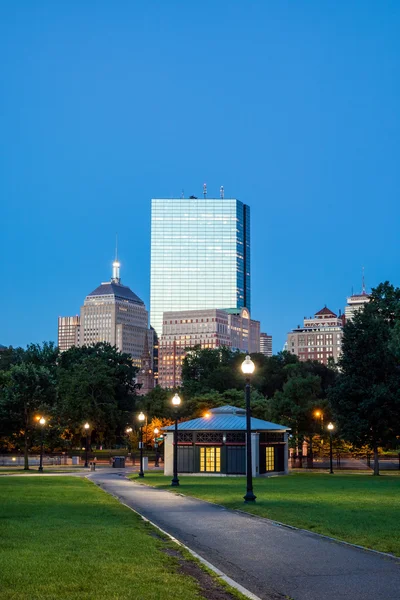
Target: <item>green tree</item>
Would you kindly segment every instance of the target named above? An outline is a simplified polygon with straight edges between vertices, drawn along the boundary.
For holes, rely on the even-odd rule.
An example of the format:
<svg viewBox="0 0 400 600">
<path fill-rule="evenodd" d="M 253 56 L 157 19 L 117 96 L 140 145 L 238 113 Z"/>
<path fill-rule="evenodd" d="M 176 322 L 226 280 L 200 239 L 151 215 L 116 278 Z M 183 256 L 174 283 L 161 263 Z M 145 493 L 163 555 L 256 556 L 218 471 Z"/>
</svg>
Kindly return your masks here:
<svg viewBox="0 0 400 600">
<path fill-rule="evenodd" d="M 374 452 L 374 475 L 379 475 L 378 447 L 389 444 L 395 440 L 400 428 L 400 351 L 399 338 L 400 290 L 385 282 L 372 291 L 371 299 L 364 309 L 356 314 L 353 321 L 345 324 L 342 348 L 343 352 L 340 362 L 340 372 L 335 386 L 331 388 L 329 396 L 339 427 L 341 435 L 356 446 L 368 445 Z"/>
<path fill-rule="evenodd" d="M 289 375 L 281 390 L 276 391 L 271 401 L 268 402 L 269 408 L 267 414 L 270 420 L 276 422 L 289 426 L 292 431 L 293 441 L 298 454 L 302 459 L 302 448 L 305 437 L 307 437 L 310 445 L 310 452 L 312 452 L 312 436 L 314 432 L 314 420 L 313 413 L 316 408 L 320 408 L 321 404 L 321 377 L 311 374 L 303 374 L 300 366 L 296 365 L 291 369 L 289 369 Z"/>
<path fill-rule="evenodd" d="M 85 421 L 89 421 L 95 434 L 102 441 L 113 443 L 124 440 L 126 425 L 131 422 L 137 399 L 134 380 L 137 369 L 132 364 L 130 356 L 120 352 L 109 344 L 105 343 L 99 343 L 92 347 L 72 348 L 60 355 L 58 363 L 58 379 L 59 383 L 58 406 L 59 423 L 71 432 L 72 438 L 79 438 L 82 434 L 82 426 Z"/>
<path fill-rule="evenodd" d="M 28 458 L 28 453 L 33 441 L 34 433 L 37 428 L 36 416 L 41 413 L 48 418 L 55 404 L 56 394 L 56 389 L 54 377 L 48 368 L 30 363 L 23 363 L 12 366 L 8 371 L 1 374 L 0 415 L 0 421 L 1 425 L 0 434 L 7 436 L 13 435 L 22 440 L 24 448 L 24 470 L 29 469 Z"/>
</svg>

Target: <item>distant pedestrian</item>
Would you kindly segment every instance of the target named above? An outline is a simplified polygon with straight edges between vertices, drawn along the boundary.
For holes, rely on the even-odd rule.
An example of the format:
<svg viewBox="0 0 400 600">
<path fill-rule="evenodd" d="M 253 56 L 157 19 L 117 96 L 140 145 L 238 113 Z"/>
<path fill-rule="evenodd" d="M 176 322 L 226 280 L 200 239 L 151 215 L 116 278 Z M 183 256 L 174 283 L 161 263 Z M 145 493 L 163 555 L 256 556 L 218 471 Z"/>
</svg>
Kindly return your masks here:
<svg viewBox="0 0 400 600">
<path fill-rule="evenodd" d="M 155 467 L 159 467 L 159 461 L 161 457 L 160 453 L 157 447 L 155 455 Z"/>
</svg>

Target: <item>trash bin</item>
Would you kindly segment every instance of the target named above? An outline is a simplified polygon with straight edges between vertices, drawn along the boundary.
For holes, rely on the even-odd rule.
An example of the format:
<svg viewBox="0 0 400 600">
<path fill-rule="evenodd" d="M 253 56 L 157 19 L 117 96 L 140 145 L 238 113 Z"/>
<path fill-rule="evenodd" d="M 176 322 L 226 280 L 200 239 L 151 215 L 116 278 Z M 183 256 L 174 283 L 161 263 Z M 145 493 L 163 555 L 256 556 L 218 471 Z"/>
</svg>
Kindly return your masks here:
<svg viewBox="0 0 400 600">
<path fill-rule="evenodd" d="M 96 463 L 94 462 L 90 462 L 90 471 L 95 471 L 96 465 Z"/>
<path fill-rule="evenodd" d="M 115 456 L 113 462 L 113 467 L 116 468 L 125 468 L 125 457 L 123 456 Z"/>
</svg>

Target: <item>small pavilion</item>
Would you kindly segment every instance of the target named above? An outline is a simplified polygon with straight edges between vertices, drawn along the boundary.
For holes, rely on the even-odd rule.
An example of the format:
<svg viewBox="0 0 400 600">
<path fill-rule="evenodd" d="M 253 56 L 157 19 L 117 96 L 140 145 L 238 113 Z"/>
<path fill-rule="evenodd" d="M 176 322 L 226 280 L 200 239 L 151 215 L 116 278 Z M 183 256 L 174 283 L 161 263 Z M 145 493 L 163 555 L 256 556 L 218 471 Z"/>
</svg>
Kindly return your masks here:
<svg viewBox="0 0 400 600">
<path fill-rule="evenodd" d="M 228 405 L 210 409 L 204 417 L 178 423 L 178 474 L 209 475 L 246 475 L 246 410 Z M 263 420 L 251 417 L 252 469 L 254 477 L 267 474 L 288 474 L 288 434 L 290 428 Z M 173 475 L 173 447 L 174 425 L 162 429 L 165 433 L 164 460 L 164 475 Z"/>
</svg>

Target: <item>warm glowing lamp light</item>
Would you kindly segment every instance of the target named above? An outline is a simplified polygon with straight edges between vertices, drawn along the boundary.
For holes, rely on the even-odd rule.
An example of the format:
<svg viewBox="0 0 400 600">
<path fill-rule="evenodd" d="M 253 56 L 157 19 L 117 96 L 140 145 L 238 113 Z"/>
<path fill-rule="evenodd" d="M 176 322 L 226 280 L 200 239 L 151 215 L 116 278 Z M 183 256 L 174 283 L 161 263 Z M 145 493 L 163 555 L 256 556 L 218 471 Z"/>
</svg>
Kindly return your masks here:
<svg viewBox="0 0 400 600">
<path fill-rule="evenodd" d="M 41 426 L 45 425 L 46 421 L 42 416 L 39 420 L 40 425 L 43 425 Z"/>
<path fill-rule="evenodd" d="M 334 429 L 334 425 L 330 422 L 327 426 L 328 430 L 331 431 Z"/>
<path fill-rule="evenodd" d="M 255 370 L 255 366 L 249 355 L 247 355 L 241 366 L 242 372 L 246 375 L 251 375 L 254 371 Z"/>
<path fill-rule="evenodd" d="M 141 412 L 138 417 L 139 421 L 143 422 L 145 420 L 145 416 L 143 412 Z"/>
<path fill-rule="evenodd" d="M 172 397 L 172 402 L 173 406 L 179 406 L 181 403 L 181 399 L 177 393 L 176 392 L 173 398 Z"/>
</svg>

